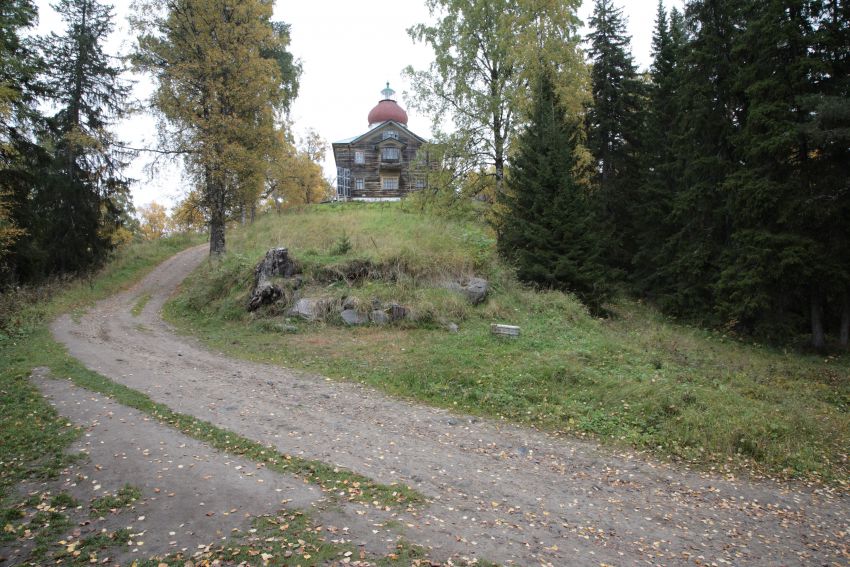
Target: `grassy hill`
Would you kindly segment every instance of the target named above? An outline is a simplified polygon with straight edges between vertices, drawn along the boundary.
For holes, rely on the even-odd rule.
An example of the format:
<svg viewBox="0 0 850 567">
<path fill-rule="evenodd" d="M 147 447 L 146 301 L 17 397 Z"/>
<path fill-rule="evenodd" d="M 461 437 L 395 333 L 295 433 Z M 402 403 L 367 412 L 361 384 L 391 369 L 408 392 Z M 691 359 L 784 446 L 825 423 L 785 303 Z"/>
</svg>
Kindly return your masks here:
<svg viewBox="0 0 850 567">
<path fill-rule="evenodd" d="M 313 207 L 265 217 L 229 236 L 229 254 L 222 261 L 202 266 L 167 307 L 167 317 L 185 332 L 196 334 L 213 348 L 240 357 L 309 370 L 335 378 L 362 382 L 396 395 L 465 412 L 527 424 L 568 435 L 588 436 L 617 446 L 649 451 L 658 456 L 709 468 L 844 484 L 850 476 L 850 365 L 847 357 L 818 358 L 742 344 L 720 335 L 671 323 L 647 306 L 624 300 L 609 306 L 613 317 L 597 320 L 569 294 L 533 291 L 520 285 L 495 255 L 495 240 L 485 226 L 410 213 L 399 206 L 350 204 Z M 407 306 L 410 318 L 385 326 L 346 327 L 335 312 L 319 323 L 286 317 L 287 308 L 278 304 L 250 314 L 245 309 L 255 266 L 268 247 L 286 246 L 304 269 L 303 297 L 324 297 L 367 312 L 374 301 Z M 443 282 L 475 275 L 490 280 L 490 296 L 484 304 L 472 307 L 460 294 L 441 287 Z M 490 335 L 492 322 L 520 325 L 523 335 L 515 341 Z M 448 332 L 448 323 L 458 324 L 459 333 Z"/>
</svg>

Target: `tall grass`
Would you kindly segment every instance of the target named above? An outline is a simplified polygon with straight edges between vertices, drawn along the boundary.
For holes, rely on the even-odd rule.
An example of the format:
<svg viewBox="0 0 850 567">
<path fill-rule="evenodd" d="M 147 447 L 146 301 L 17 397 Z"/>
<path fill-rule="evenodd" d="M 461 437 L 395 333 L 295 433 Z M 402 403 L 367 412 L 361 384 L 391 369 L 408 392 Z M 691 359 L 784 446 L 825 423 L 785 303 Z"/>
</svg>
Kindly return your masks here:
<svg viewBox="0 0 850 567">
<path fill-rule="evenodd" d="M 215 348 L 237 356 L 312 370 L 334 377 L 360 381 L 396 395 L 467 412 L 529 424 L 570 435 L 591 436 L 606 443 L 648 451 L 662 458 L 687 462 L 698 466 L 792 478 L 823 479 L 845 486 L 850 474 L 850 418 L 850 366 L 846 357 L 822 359 L 741 344 L 717 334 L 672 323 L 645 306 L 624 300 L 609 306 L 612 318 L 596 319 L 569 294 L 530 290 L 517 283 L 495 255 L 494 239 L 483 226 L 410 213 L 389 205 L 318 206 L 264 219 L 231 237 L 231 253 L 216 270 L 195 273 L 178 299 L 167 306 L 168 317 L 184 330 L 196 333 Z M 419 320 L 414 324 L 349 329 L 337 324 L 291 321 L 281 326 L 286 310 L 272 308 L 250 316 L 243 308 L 253 266 L 271 246 L 287 246 L 311 277 L 356 258 L 381 265 L 396 261 L 403 277 L 352 282 L 308 282 L 305 294 L 352 297 L 366 309 L 373 299 L 410 305 Z M 492 292 L 486 303 L 475 308 L 451 292 L 433 285 L 436 280 L 473 274 L 491 278 Z M 491 336 L 488 328 L 493 321 L 521 325 L 522 337 L 511 342 Z M 331 253 L 343 233 L 352 245 L 345 256 Z M 460 324 L 460 333 L 451 334 L 442 327 L 447 320 Z"/>
<path fill-rule="evenodd" d="M 322 266 L 350 258 L 366 259 L 377 265 L 399 264 L 409 269 L 412 275 L 446 274 L 455 276 L 485 272 L 493 267 L 493 238 L 483 226 L 473 223 L 458 223 L 434 217 L 403 213 L 396 204 L 353 204 L 327 205 L 292 209 L 283 215 L 268 215 L 258 220 L 249 230 L 235 232 L 230 239 L 231 250 L 253 258 L 261 255 L 272 245 L 284 246 L 293 250 L 308 269 L 317 264 Z M 345 255 L 335 254 L 337 245 L 344 237 L 350 241 L 350 249 Z"/>
</svg>

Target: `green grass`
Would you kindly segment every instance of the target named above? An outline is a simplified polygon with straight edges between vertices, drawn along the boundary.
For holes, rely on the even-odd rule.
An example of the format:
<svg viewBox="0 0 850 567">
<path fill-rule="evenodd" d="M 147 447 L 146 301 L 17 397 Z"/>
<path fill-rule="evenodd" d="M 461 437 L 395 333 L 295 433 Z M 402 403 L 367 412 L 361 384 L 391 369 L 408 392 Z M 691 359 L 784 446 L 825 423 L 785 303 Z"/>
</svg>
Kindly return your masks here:
<svg viewBox="0 0 850 567">
<path fill-rule="evenodd" d="M 156 567 L 163 564 L 173 567 L 183 567 L 190 562 L 195 565 L 259 565 L 292 566 L 357 564 L 361 561 L 384 567 L 400 567 L 436 565 L 427 559 L 428 555 L 426 549 L 401 541 L 394 551 L 382 556 L 376 556 L 349 542 L 342 542 L 349 537 L 346 531 L 338 527 L 318 525 L 308 514 L 301 511 L 288 511 L 284 510 L 273 516 L 266 516 L 256 519 L 251 530 L 247 533 L 236 535 L 189 555 L 178 553 L 166 557 L 139 561 L 137 567 Z M 466 565 L 495 566 L 488 562 L 469 562 L 462 561 L 452 563 L 459 566 Z"/>
<path fill-rule="evenodd" d="M 845 486 L 850 475 L 850 362 L 846 356 L 825 358 L 784 352 L 740 343 L 725 336 L 673 323 L 643 305 L 624 300 L 609 306 L 614 316 L 605 320 L 593 318 L 572 296 L 553 292 L 538 293 L 518 285 L 495 255 L 493 238 L 483 226 L 413 214 L 391 205 L 317 206 L 263 219 L 229 237 L 229 255 L 216 267 L 194 273 L 177 299 L 166 306 L 166 316 L 186 332 L 200 336 L 212 348 L 249 359 L 305 369 L 374 386 L 391 394 L 474 414 L 513 421 L 570 435 L 588 436 L 619 447 L 629 447 L 703 468 L 833 483 Z M 409 305 L 417 320 L 387 327 L 344 328 L 332 319 L 325 323 L 289 322 L 289 328 L 280 325 L 284 309 L 276 306 L 251 315 L 243 311 L 254 265 L 272 246 L 286 246 L 305 269 L 305 296 L 352 297 L 358 305 L 370 305 L 372 298 Z M 483 306 L 471 307 L 451 292 L 433 287 L 435 281 L 474 273 L 491 279 L 491 297 Z M 342 270 L 354 262 L 369 261 L 376 277 L 354 282 L 328 282 L 328 269 Z M 522 337 L 514 341 L 497 339 L 488 332 L 492 321 L 522 326 Z M 452 335 L 441 328 L 442 321 L 458 322 L 461 332 Z M 352 245 L 345 255 L 336 254 L 343 234 Z"/>
<path fill-rule="evenodd" d="M 70 516 L 77 503 L 69 494 L 62 492 L 52 497 L 49 493 L 32 494 L 25 500 L 2 510 L 0 514 L 0 521 L 4 525 L 0 543 L 7 543 L 21 537 L 31 540 L 33 544 L 29 552 L 29 560 L 37 564 L 43 563 L 62 535 L 73 525 Z"/>
<path fill-rule="evenodd" d="M 123 508 L 127 508 L 141 498 L 141 491 L 135 487 L 127 484 L 114 495 L 107 495 L 95 499 L 89 504 L 91 515 L 95 517 L 102 516 L 110 512 L 114 512 Z"/>
<path fill-rule="evenodd" d="M 147 293 L 141 296 L 131 310 L 131 314 L 135 317 L 139 316 L 151 298 L 151 294 Z"/>
</svg>

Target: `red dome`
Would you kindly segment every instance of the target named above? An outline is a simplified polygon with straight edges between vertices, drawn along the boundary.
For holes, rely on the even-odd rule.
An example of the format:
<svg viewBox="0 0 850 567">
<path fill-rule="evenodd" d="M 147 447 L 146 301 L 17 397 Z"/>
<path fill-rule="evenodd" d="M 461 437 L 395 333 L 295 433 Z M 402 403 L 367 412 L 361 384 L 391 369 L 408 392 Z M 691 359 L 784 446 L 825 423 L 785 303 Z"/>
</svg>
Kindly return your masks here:
<svg viewBox="0 0 850 567">
<path fill-rule="evenodd" d="M 408 115 L 395 101 L 388 99 L 380 101 L 370 112 L 368 116 L 368 122 L 370 126 L 391 120 L 407 126 L 408 120 Z"/>
</svg>

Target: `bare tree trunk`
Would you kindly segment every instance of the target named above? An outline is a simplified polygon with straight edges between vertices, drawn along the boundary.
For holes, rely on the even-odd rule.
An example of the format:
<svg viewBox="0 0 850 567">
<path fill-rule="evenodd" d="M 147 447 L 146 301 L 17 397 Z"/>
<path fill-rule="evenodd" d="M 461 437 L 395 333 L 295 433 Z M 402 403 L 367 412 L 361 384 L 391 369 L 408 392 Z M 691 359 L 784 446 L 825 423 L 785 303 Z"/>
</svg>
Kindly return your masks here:
<svg viewBox="0 0 850 567">
<path fill-rule="evenodd" d="M 850 291 L 845 290 L 842 296 L 840 331 L 840 336 L 839 340 L 841 348 L 848 349 L 850 346 Z"/>
<path fill-rule="evenodd" d="M 823 349 L 825 346 L 825 335 L 823 325 L 823 302 L 822 295 L 817 291 L 812 291 L 810 307 L 811 313 L 812 346 L 817 349 Z"/>
<path fill-rule="evenodd" d="M 494 139 L 494 163 L 496 186 L 497 194 L 502 194 L 504 189 L 504 169 L 505 165 L 504 152 L 505 141 L 501 134 L 501 129 L 502 125 L 499 118 L 495 118 L 493 126 L 495 136 Z"/>
<path fill-rule="evenodd" d="M 215 214 L 212 217 L 210 224 L 210 256 L 220 256 L 224 254 L 226 246 L 225 237 L 225 224 L 222 216 Z"/>
<path fill-rule="evenodd" d="M 250 208 L 250 223 L 252 224 L 254 223 L 256 218 L 257 208 L 256 202 L 253 202 Z"/>
<path fill-rule="evenodd" d="M 210 211 L 210 256 L 218 257 L 224 254 L 226 249 L 225 231 L 226 225 L 225 188 L 222 182 L 211 171 L 207 170 L 205 175 L 208 195 L 211 204 Z"/>
<path fill-rule="evenodd" d="M 494 163 L 496 187 L 497 194 L 502 194 L 504 189 L 505 143 L 505 137 L 503 129 L 505 125 L 501 108 L 497 105 L 493 112 L 491 125 L 493 137 Z M 501 81 L 501 70 L 499 64 L 492 64 L 490 71 L 490 76 L 489 93 L 492 100 L 498 100 L 501 95 L 499 88 Z"/>
</svg>

